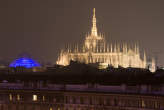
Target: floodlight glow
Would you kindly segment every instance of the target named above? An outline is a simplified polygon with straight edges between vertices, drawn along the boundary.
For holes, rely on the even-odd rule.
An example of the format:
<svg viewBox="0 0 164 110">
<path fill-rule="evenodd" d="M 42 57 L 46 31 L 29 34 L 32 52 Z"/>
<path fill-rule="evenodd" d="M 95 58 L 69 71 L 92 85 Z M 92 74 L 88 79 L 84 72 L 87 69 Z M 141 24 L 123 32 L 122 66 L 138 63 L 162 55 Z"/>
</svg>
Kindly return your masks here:
<svg viewBox="0 0 164 110">
<path fill-rule="evenodd" d="M 33 60 L 34 59 L 28 58 L 19 58 L 15 60 L 8 66 L 11 67 L 16 67 L 14 68 L 19 67 L 31 68 L 36 67 L 40 67 L 40 64 Z"/>
</svg>

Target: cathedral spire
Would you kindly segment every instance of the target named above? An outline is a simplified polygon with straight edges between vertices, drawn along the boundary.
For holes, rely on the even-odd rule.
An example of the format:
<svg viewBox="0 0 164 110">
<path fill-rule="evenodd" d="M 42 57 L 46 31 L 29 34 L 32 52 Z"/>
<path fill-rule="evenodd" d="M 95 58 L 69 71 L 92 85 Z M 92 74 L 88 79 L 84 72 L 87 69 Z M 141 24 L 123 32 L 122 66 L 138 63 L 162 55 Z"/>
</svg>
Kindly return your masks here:
<svg viewBox="0 0 164 110">
<path fill-rule="evenodd" d="M 143 68 L 147 68 L 146 67 L 147 63 L 146 65 L 147 60 L 145 51 L 144 50 L 144 55 L 143 64 Z"/>
<path fill-rule="evenodd" d="M 91 34 L 91 35 L 96 36 L 97 36 L 97 31 L 96 22 L 95 9 L 94 7 L 93 12 L 92 27 Z"/>
</svg>

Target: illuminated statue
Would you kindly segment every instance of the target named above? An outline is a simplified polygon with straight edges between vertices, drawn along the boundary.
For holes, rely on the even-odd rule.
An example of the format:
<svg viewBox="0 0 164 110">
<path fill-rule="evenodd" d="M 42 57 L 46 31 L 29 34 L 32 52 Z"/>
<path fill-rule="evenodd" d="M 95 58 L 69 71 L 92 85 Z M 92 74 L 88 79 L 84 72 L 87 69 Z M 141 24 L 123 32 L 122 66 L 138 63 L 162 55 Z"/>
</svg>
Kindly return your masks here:
<svg viewBox="0 0 164 110">
<path fill-rule="evenodd" d="M 139 51 L 139 47 L 136 43 L 132 46 L 131 46 L 127 44 L 116 44 L 112 45 L 111 43 L 110 47 L 105 41 L 105 39 L 103 35 L 102 34 L 98 34 L 96 24 L 95 7 L 93 10 L 92 26 L 91 30 L 91 34 L 87 35 L 86 36 L 86 37 L 83 44 L 74 46 L 73 47 L 69 46 L 66 49 L 62 50 L 58 58 L 56 63 L 60 65 L 65 65 L 63 66 L 69 65 L 70 61 L 70 60 L 77 61 L 88 64 L 91 63 L 98 63 L 100 64 L 100 68 L 105 68 L 109 65 L 110 65 L 116 68 L 119 66 L 126 68 L 128 67 L 141 68 L 146 68 L 148 63 L 147 64 L 147 59 L 145 51 L 142 59 Z M 155 65 L 155 64 L 156 63 L 152 64 Z"/>
</svg>

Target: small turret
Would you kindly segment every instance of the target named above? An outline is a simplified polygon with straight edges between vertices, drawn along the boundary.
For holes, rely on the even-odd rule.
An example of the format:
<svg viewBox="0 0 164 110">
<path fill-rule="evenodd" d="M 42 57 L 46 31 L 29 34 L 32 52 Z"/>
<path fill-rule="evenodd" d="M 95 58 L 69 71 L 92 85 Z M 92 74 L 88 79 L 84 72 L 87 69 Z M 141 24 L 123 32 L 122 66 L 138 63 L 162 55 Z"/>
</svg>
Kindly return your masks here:
<svg viewBox="0 0 164 110">
<path fill-rule="evenodd" d="M 144 57 L 143 61 L 144 65 L 143 63 L 143 68 L 146 68 L 147 62 L 146 64 L 147 60 L 145 51 L 144 50 Z"/>
<path fill-rule="evenodd" d="M 155 60 L 156 59 L 152 58 L 151 69 L 150 70 L 151 72 L 155 72 L 156 70 Z"/>
</svg>

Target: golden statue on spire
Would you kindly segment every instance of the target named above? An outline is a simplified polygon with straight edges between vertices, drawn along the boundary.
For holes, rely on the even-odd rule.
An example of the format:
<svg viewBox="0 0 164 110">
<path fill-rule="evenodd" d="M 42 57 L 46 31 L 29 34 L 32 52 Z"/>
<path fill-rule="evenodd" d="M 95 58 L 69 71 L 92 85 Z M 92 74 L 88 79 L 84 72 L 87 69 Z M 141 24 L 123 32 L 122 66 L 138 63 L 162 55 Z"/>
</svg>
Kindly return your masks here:
<svg viewBox="0 0 164 110">
<path fill-rule="evenodd" d="M 88 64 L 89 63 L 99 63 L 99 68 L 105 68 L 109 65 L 110 65 L 116 68 L 120 66 L 125 68 L 129 67 L 138 68 L 146 68 L 148 67 L 147 56 L 146 58 L 146 53 L 142 54 L 143 58 L 141 58 L 141 55 L 139 51 L 139 47 L 137 44 L 131 45 L 126 44 L 128 43 L 117 44 L 115 43 L 114 45 L 110 44 L 110 45 L 105 42 L 105 38 L 104 37 L 101 33 L 99 34 L 98 34 L 96 25 L 96 21 L 95 8 L 93 10 L 92 26 L 91 29 L 91 34 L 87 35 L 84 41 L 84 44 L 80 45 L 73 46 L 73 48 L 69 47 L 68 49 L 62 50 L 56 62 L 57 64 L 62 65 L 69 65 L 69 64 L 71 60 L 76 61 L 77 61 Z M 152 64 L 154 68 L 155 65 L 154 60 Z"/>
</svg>

